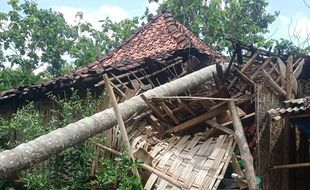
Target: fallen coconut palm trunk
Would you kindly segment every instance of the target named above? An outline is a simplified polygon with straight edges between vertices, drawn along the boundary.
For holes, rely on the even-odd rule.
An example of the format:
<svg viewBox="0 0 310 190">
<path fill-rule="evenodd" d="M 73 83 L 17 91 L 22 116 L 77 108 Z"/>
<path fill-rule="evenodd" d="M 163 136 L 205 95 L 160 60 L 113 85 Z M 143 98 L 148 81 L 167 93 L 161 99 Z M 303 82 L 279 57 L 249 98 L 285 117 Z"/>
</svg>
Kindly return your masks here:
<svg viewBox="0 0 310 190">
<path fill-rule="evenodd" d="M 103 111 L 82 119 L 78 121 L 39 137 L 31 141 L 20 145 L 13 149 L 4 151 L 0 153 L 0 178 L 6 177 L 17 171 L 28 168 L 35 164 L 47 159 L 53 155 L 67 148 L 77 144 L 93 136 L 113 127 L 117 122 L 113 109 L 108 109 Z M 216 65 L 212 65 L 202 69 L 148 91 L 143 94 L 147 97 L 158 96 L 174 96 L 196 87 L 211 79 L 216 72 Z M 128 119 L 135 113 L 141 113 L 147 106 L 144 101 L 140 96 L 136 96 L 118 105 L 122 116 L 124 120 Z M 222 65 L 223 71 L 227 69 L 227 64 Z"/>
</svg>

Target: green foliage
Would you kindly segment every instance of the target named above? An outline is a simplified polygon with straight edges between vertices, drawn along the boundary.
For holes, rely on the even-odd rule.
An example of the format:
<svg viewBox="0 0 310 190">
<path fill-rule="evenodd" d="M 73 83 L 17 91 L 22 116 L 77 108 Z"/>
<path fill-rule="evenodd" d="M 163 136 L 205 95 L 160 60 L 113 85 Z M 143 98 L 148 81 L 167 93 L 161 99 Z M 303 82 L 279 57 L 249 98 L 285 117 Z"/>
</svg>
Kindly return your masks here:
<svg viewBox="0 0 310 190">
<path fill-rule="evenodd" d="M 133 190 L 142 190 L 141 183 L 138 177 L 138 176 L 133 175 L 132 171 L 134 170 L 132 169 L 137 169 L 142 166 L 140 165 L 143 163 L 136 161 L 132 161 L 128 155 L 126 151 L 117 157 L 113 160 L 109 159 L 102 159 L 101 162 L 100 169 L 98 173 L 96 181 L 92 181 L 92 184 L 95 185 L 97 189 L 113 189 L 113 187 L 117 187 L 117 189 L 122 190 L 132 189 Z"/>
<path fill-rule="evenodd" d="M 0 13 L 0 43 L 6 52 L 5 60 L 11 63 L 11 66 L 16 65 L 20 67 L 24 71 L 31 72 L 41 64 L 46 63 L 48 64 L 48 69 L 53 76 L 58 76 L 61 68 L 65 61 L 62 57 L 66 52 L 68 52 L 73 43 L 75 37 L 72 29 L 66 22 L 61 14 L 51 10 L 52 9 L 38 9 L 36 2 L 25 0 L 22 4 L 17 0 L 11 0 L 7 3 L 11 6 L 12 10 L 7 13 Z"/>
<path fill-rule="evenodd" d="M 113 49 L 130 36 L 134 30 L 138 27 L 138 18 L 133 18 L 132 20 L 128 19 L 123 20 L 119 22 L 113 22 L 111 19 L 107 18 L 101 21 L 103 27 L 99 30 L 94 29 L 90 23 L 81 22 L 74 26 L 75 31 L 79 34 L 78 40 L 76 42 L 70 50 L 70 56 L 76 60 L 74 62 L 76 66 L 83 66 L 91 62 L 96 60 L 97 57 L 103 54 L 107 53 L 107 51 Z"/>
<path fill-rule="evenodd" d="M 266 0 L 225 0 L 223 6 L 221 0 L 212 0 L 210 1 L 198 0 L 189 1 L 185 0 L 166 0 L 160 6 L 160 10 L 170 10 L 174 15 L 197 35 L 201 37 L 205 42 L 216 49 L 221 50 L 221 51 L 230 46 L 230 42 L 225 39 L 228 37 L 234 37 L 246 43 L 262 45 L 264 42 L 264 35 L 267 31 L 268 25 L 274 21 L 278 13 L 272 14 L 266 13 L 266 8 L 268 4 Z"/>
<path fill-rule="evenodd" d="M 29 141 L 44 134 L 52 128 L 44 126 L 43 117 L 39 112 L 35 110 L 33 103 L 30 103 L 25 106 L 16 112 L 11 119 L 7 120 L 2 120 L 0 123 L 0 137 L 1 143 L 0 145 L 2 149 L 8 149 L 12 148 L 21 143 Z"/>
<path fill-rule="evenodd" d="M 88 190 L 93 189 L 109 189 L 112 187 L 119 189 L 142 189 L 138 177 L 132 174 L 132 169 L 139 167 L 141 163 L 132 161 L 128 156 L 126 152 L 113 160 L 102 160 L 98 175 L 94 178 L 90 178 L 89 174 L 91 169 L 91 160 L 94 154 L 95 148 L 83 142 L 69 148 L 54 156 L 48 161 L 47 166 L 43 168 L 39 167 L 35 167 L 24 172 L 21 179 L 25 188 L 30 190 L 45 189 L 57 190 L 74 189 Z M 99 98 L 95 98 L 90 91 L 87 91 L 85 99 L 81 99 L 77 92 L 73 90 L 70 96 L 61 98 L 51 95 L 50 97 L 55 103 L 56 109 L 52 111 L 51 117 L 48 122 L 44 121 L 44 115 L 36 110 L 34 103 L 30 102 L 17 111 L 11 119 L 6 120 L 2 119 L 0 123 L 0 131 L 1 149 L 9 149 L 14 147 L 21 143 L 29 141 L 50 131 L 58 127 L 62 127 L 68 124 L 93 114 L 100 110 L 99 106 L 102 99 L 107 97 L 105 93 Z M 1 189 L 9 189 L 9 183 L 2 181 L 0 184 Z M 103 139 L 98 136 L 95 140 L 102 141 Z"/>
<path fill-rule="evenodd" d="M 41 81 L 42 77 L 42 75 L 35 75 L 32 73 L 26 72 L 23 70 L 19 68 L 17 69 L 6 68 L 1 70 L 0 71 L 0 91 L 4 91 L 3 90 L 15 88 L 19 86 L 26 85 L 30 85 L 37 82 Z"/>
<path fill-rule="evenodd" d="M 276 40 L 272 40 L 271 42 L 274 47 L 273 48 L 273 52 L 274 52 L 280 55 L 281 54 L 297 55 L 302 54 L 309 54 L 310 52 L 310 46 L 307 48 L 303 48 L 296 46 L 290 41 L 286 39 L 280 38 L 282 39 Z"/>
<path fill-rule="evenodd" d="M 18 77 L 14 78 L 6 77 L 5 84 L 0 84 L 0 91 L 21 85 L 26 85 L 34 82 L 38 82 L 46 75 L 35 75 L 31 72 L 43 65 L 47 65 L 47 70 L 52 77 L 57 77 L 66 72 L 70 71 L 77 66 L 83 66 L 94 61 L 99 56 L 114 48 L 131 35 L 131 32 L 136 29 L 139 23 L 137 18 L 131 19 L 126 19 L 120 22 L 114 22 L 107 18 L 103 20 L 102 28 L 97 30 L 89 23 L 82 21 L 83 13 L 76 13 L 81 20 L 73 26 L 69 25 L 65 20 L 62 14 L 49 9 L 40 9 L 34 1 L 28 0 L 9 0 L 8 3 L 11 7 L 10 11 L 6 13 L 0 13 L 0 66 L 3 70 L 3 73 L 9 76 L 13 75 Z M 19 70 L 12 69 L 14 65 Z M 5 63 L 10 63 L 9 68 Z M 65 58 L 70 56 L 72 60 Z"/>
</svg>

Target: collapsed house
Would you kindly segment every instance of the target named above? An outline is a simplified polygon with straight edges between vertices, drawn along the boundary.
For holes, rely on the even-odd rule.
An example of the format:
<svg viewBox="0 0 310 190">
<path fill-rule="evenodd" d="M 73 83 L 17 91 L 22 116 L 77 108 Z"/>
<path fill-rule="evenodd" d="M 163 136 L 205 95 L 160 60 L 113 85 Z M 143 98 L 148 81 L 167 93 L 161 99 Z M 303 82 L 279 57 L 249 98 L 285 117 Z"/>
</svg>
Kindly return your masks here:
<svg viewBox="0 0 310 190">
<path fill-rule="evenodd" d="M 81 94 L 89 88 L 96 94 L 102 93 L 105 85 L 102 75 L 107 74 L 117 96 L 121 113 L 126 122 L 128 136 L 134 150 L 144 149 L 150 158 L 146 163 L 156 170 L 176 181 L 185 189 L 257 189 L 256 180 L 262 179 L 263 189 L 291 189 L 292 184 L 297 189 L 306 189 L 307 181 L 301 181 L 297 184 L 298 176 L 284 167 L 294 161 L 296 147 L 290 146 L 300 134 L 300 151 L 304 151 L 303 158 L 295 161 L 301 162 L 304 167 L 309 160 L 309 138 L 303 131 L 296 135 L 289 126 L 291 122 L 300 127 L 300 131 L 309 129 L 301 119 L 290 120 L 286 118 L 288 110 L 308 111 L 306 106 L 302 109 L 286 107 L 282 109 L 283 101 L 288 100 L 306 93 L 308 63 L 307 57 L 288 57 L 273 55 L 268 52 L 232 40 L 236 49 L 229 63 L 218 53 L 208 47 L 168 13 L 163 13 L 143 27 L 119 47 L 94 63 L 58 78 L 41 84 L 17 88 L 1 93 L 0 102 L 0 112 L 9 115 L 28 100 L 36 101 L 40 108 L 45 109 L 48 101 L 47 93 L 61 94 L 70 92 L 71 87 L 78 89 Z M 53 154 L 111 128 L 117 124 L 113 109 L 108 109 L 93 116 L 86 118 L 12 149 L 0 153 L 0 176 L 5 177 L 18 170 L 24 169 L 49 158 Z M 144 173 L 145 189 L 180 189 L 154 173 Z M 300 175 L 307 176 L 306 170 L 295 169 Z M 113 131 L 109 135 L 118 136 Z"/>
</svg>

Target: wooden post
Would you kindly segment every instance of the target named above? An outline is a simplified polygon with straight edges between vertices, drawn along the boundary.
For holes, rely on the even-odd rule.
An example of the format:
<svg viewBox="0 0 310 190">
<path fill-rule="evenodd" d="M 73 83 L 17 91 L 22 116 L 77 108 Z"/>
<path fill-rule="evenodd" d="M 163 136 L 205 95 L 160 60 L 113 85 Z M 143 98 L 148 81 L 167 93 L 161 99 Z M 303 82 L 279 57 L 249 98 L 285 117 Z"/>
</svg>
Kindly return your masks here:
<svg viewBox="0 0 310 190">
<path fill-rule="evenodd" d="M 291 86 L 292 71 L 293 57 L 291 56 L 290 55 L 287 61 L 286 72 L 286 100 L 290 100 L 292 97 L 292 84 Z"/>
<path fill-rule="evenodd" d="M 127 133 L 123 119 L 118 108 L 118 104 L 113 90 L 110 84 L 109 78 L 108 78 L 107 74 L 104 74 L 103 76 L 106 88 L 106 89 L 108 92 L 111 103 L 116 117 L 117 122 L 119 126 L 123 142 L 124 142 L 125 147 L 129 148 L 128 149 L 128 153 L 130 158 L 134 161 L 134 158 L 132 150 Z M 138 171 L 139 170 L 135 169 L 134 168 L 133 173 L 139 177 L 140 179 Z"/>
<path fill-rule="evenodd" d="M 283 130 L 283 163 L 286 164 L 290 163 L 291 160 L 295 155 L 296 154 L 292 151 L 296 148 L 292 145 L 295 140 L 295 134 L 290 128 L 290 119 L 286 118 Z M 286 67 L 286 100 L 288 100 L 292 99 L 292 82 L 291 84 L 293 69 L 293 57 L 292 55 L 288 57 Z M 292 174 L 288 169 L 284 169 L 282 172 L 282 185 L 284 190 L 287 189 L 291 189 L 293 188 L 294 178 L 291 178 Z"/>
<path fill-rule="evenodd" d="M 255 171 L 254 173 L 253 159 L 249 149 L 247 141 L 244 133 L 242 124 L 237 112 L 237 109 L 234 102 L 229 100 L 228 104 L 230 111 L 233 124 L 235 132 L 235 138 L 239 147 L 242 158 L 243 159 L 246 172 L 247 179 L 249 190 L 258 190 L 258 188 L 256 180 Z"/>
</svg>

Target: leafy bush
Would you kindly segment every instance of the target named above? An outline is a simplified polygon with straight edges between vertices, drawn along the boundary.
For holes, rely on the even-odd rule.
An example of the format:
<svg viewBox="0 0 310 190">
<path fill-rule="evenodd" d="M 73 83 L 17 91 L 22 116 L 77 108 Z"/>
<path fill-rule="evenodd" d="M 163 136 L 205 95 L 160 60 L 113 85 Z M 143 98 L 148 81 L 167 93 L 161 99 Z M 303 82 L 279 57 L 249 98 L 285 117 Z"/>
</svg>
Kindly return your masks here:
<svg viewBox="0 0 310 190">
<path fill-rule="evenodd" d="M 95 189 L 125 189 L 142 189 L 138 178 L 131 173 L 132 168 L 138 168 L 140 163 L 131 161 L 126 153 L 112 160 L 108 159 L 102 159 L 98 173 L 98 176 L 90 177 L 91 163 L 95 150 L 95 148 L 82 142 L 81 143 L 69 148 L 54 156 L 50 159 L 45 167 L 37 166 L 22 173 L 21 179 L 25 188 L 30 190 L 45 189 L 57 190 L 74 189 L 86 190 Z M 50 131 L 58 127 L 61 127 L 85 117 L 93 114 L 99 110 L 100 103 L 106 94 L 98 98 L 93 97 L 88 90 L 85 100 L 81 99 L 78 95 L 77 91 L 72 90 L 70 97 L 61 98 L 54 96 L 49 96 L 55 103 L 58 110 L 52 110 L 51 118 L 47 123 L 43 121 L 44 115 L 35 109 L 34 103 L 30 102 L 16 112 L 11 119 L 0 121 L 0 131 L 1 149 L 7 149 L 12 148 L 21 143 L 29 141 Z M 9 183 L 3 182 L 0 186 L 1 189 L 9 189 Z M 100 136 L 94 138 L 99 141 L 105 140 Z"/>
<path fill-rule="evenodd" d="M 129 157 L 126 151 L 123 153 L 114 159 L 115 160 L 109 159 L 102 159 L 101 162 L 100 168 L 97 176 L 97 180 L 93 181 L 93 183 L 97 184 L 99 189 L 112 189 L 116 187 L 121 190 L 125 190 L 129 189 L 136 190 L 141 190 L 143 189 L 141 185 L 139 177 L 132 174 L 133 169 L 137 169 L 141 166 L 141 162 L 134 161 Z"/>
</svg>

